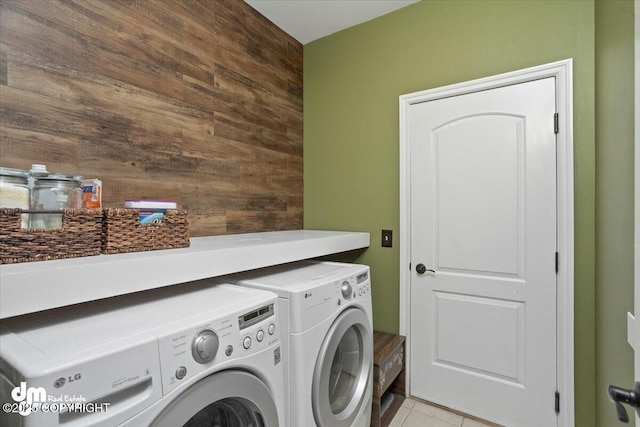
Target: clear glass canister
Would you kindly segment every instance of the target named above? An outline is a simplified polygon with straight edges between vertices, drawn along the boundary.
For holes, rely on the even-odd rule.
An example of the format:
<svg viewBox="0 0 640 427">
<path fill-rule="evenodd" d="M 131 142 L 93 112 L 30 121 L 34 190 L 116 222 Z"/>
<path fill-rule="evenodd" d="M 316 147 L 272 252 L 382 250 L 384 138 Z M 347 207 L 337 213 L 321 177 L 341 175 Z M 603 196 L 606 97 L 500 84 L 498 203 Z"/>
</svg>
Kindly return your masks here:
<svg viewBox="0 0 640 427">
<path fill-rule="evenodd" d="M 29 173 L 23 170 L 0 167 L 0 207 L 11 208 L 19 208 L 24 210 L 28 210 L 30 206 L 30 192 L 28 184 Z M 27 228 L 29 224 L 29 214 L 23 214 L 21 223 L 23 228 Z"/>
<path fill-rule="evenodd" d="M 40 176 L 36 178 L 33 189 L 32 200 L 32 210 L 56 211 L 73 208 L 82 208 L 82 192 L 80 184 L 83 177 L 55 173 L 51 173 L 45 176 Z M 62 214 L 48 213 L 33 213 L 31 216 L 31 228 L 60 228 L 62 225 Z"/>
</svg>

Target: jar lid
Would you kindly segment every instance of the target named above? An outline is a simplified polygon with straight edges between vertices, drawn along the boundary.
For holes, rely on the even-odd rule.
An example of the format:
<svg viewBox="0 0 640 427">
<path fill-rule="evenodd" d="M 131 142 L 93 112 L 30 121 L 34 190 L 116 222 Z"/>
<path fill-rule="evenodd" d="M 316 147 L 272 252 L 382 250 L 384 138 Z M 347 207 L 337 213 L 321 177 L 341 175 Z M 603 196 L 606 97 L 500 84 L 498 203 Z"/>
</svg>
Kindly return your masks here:
<svg viewBox="0 0 640 427">
<path fill-rule="evenodd" d="M 82 180 L 82 176 L 79 176 L 69 175 L 58 173 L 50 173 L 47 175 L 36 178 L 40 181 L 41 180 L 69 181 L 75 181 L 79 182 Z"/>
<path fill-rule="evenodd" d="M 0 175 L 5 176 L 10 176 L 12 177 L 28 179 L 29 177 L 29 172 L 25 170 L 16 169 L 3 167 L 0 167 Z"/>
<path fill-rule="evenodd" d="M 49 173 L 46 167 L 46 165 L 40 164 L 32 164 L 32 167 L 30 171 L 29 171 L 33 177 L 34 176 L 39 177 L 48 175 Z"/>
</svg>

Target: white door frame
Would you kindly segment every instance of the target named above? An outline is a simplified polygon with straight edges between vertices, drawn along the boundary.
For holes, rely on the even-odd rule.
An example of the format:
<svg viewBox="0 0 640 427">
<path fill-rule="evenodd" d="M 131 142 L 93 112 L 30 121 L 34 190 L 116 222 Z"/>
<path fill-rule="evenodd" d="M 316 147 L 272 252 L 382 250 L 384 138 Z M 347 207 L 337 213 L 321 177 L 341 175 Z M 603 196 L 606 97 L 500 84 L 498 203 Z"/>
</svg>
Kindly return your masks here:
<svg viewBox="0 0 640 427">
<path fill-rule="evenodd" d="M 634 170 L 635 188 L 635 200 L 634 229 L 635 227 L 634 248 L 634 314 L 628 313 L 628 322 L 627 327 L 628 341 L 634 351 L 634 382 L 640 381 L 640 337 L 640 64 L 640 0 L 635 0 L 634 4 L 635 24 L 634 52 L 635 62 L 635 128 L 634 132 L 635 162 Z M 640 427 L 640 416 L 636 412 L 635 417 L 636 427 Z M 635 411 L 627 407 L 627 410 Z"/>
<path fill-rule="evenodd" d="M 410 200 L 411 171 L 410 164 L 409 107 L 414 104 L 551 77 L 556 79 L 556 100 L 559 128 L 557 136 L 557 230 L 559 261 L 557 300 L 557 342 L 558 388 L 560 399 L 559 427 L 573 427 L 575 422 L 574 381 L 574 239 L 573 124 L 573 85 L 572 58 L 552 63 L 471 81 L 399 96 L 400 154 L 400 307 L 399 333 L 406 336 L 406 390 L 410 392 L 410 362 L 411 358 L 410 303 L 411 298 L 410 281 L 411 243 Z"/>
</svg>

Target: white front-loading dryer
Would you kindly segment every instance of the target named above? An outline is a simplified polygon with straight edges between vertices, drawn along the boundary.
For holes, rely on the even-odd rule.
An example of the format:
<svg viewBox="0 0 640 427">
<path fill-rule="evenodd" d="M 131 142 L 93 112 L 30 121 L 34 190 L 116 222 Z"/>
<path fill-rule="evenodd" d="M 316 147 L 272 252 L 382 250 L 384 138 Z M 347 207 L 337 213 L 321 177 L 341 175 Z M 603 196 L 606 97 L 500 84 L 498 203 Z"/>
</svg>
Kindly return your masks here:
<svg viewBox="0 0 640 427">
<path fill-rule="evenodd" d="M 2 320 L 0 324 L 0 396 L 3 406 L 0 416 L 1 426 L 61 426 L 68 427 L 91 426 L 163 427 L 192 426 L 258 426 L 281 427 L 284 417 L 284 381 L 282 364 L 278 299 L 274 293 L 203 281 L 199 281 L 141 293 Z"/>
<path fill-rule="evenodd" d="M 285 355 L 286 399 L 289 403 L 287 425 L 291 427 L 366 427 L 370 425 L 373 379 L 373 338 L 371 289 L 369 267 L 364 265 L 329 262 L 302 261 L 224 277 L 225 281 L 247 287 L 272 291 L 278 294 L 280 300 L 283 350 Z"/>
</svg>

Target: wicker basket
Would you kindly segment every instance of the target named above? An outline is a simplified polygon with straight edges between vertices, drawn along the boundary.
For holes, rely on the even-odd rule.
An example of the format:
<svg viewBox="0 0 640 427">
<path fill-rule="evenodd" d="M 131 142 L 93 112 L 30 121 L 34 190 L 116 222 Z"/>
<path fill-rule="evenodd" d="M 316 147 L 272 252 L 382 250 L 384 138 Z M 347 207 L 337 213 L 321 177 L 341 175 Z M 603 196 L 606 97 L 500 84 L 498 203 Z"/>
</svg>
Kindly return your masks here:
<svg viewBox="0 0 640 427">
<path fill-rule="evenodd" d="M 102 234 L 102 253 L 109 254 L 188 247 L 190 244 L 187 211 L 183 210 L 166 210 L 162 222 L 157 224 L 140 224 L 139 209 L 110 208 L 104 210 Z"/>
<path fill-rule="evenodd" d="M 101 254 L 101 232 L 102 212 L 98 209 L 68 209 L 63 211 L 62 227 L 54 229 L 22 229 L 21 224 L 22 209 L 14 208 L 0 208 L 0 264 L 5 264 L 79 257 L 97 255 Z"/>
</svg>

